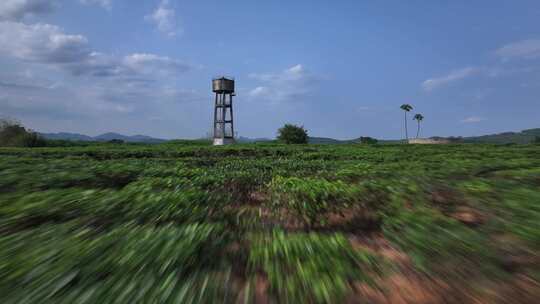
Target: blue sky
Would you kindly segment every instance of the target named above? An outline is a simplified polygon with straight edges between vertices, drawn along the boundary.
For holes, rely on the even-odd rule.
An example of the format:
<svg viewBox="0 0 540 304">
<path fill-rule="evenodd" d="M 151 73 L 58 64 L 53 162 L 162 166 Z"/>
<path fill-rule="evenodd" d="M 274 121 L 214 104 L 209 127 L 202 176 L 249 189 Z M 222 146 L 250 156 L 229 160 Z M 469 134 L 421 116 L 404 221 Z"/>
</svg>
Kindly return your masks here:
<svg viewBox="0 0 540 304">
<path fill-rule="evenodd" d="M 0 12 L 0 116 L 16 118 L 29 127 L 42 132 L 76 132 L 93 135 L 111 131 L 130 135 L 143 134 L 166 138 L 196 138 L 204 136 L 211 129 L 212 109 L 211 77 L 223 74 L 236 77 L 238 95 L 235 101 L 236 129 L 241 137 L 273 137 L 280 126 L 287 122 L 305 125 L 312 136 L 347 138 L 366 136 L 381 138 L 400 138 L 403 133 L 403 114 L 399 107 L 402 103 L 413 104 L 413 113 L 424 114 L 422 136 L 467 136 L 540 127 L 540 1 L 282 1 L 68 0 L 1 0 Z"/>
</svg>

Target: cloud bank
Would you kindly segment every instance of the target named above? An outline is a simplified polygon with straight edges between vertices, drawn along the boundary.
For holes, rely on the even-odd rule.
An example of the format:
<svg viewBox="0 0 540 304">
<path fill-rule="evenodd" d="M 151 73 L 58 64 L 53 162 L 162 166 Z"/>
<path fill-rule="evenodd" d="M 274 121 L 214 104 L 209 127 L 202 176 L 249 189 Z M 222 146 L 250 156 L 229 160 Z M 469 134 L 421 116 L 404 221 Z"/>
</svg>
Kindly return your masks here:
<svg viewBox="0 0 540 304">
<path fill-rule="evenodd" d="M 312 92 L 314 83 L 318 80 L 318 77 L 305 69 L 303 65 L 297 64 L 278 73 L 253 73 L 249 75 L 250 78 L 258 81 L 261 84 L 248 92 L 248 96 L 251 98 L 263 99 L 275 103 L 295 101 L 302 100 Z"/>
<path fill-rule="evenodd" d="M 169 1 L 167 0 L 162 0 L 160 4 L 154 11 L 152 14 L 145 16 L 145 20 L 155 24 L 158 30 L 169 37 L 174 37 L 181 33 L 181 29 L 178 28 L 176 20 L 176 13 L 174 9 L 170 8 Z"/>
<path fill-rule="evenodd" d="M 112 0 L 80 0 L 80 2 L 86 5 L 96 5 L 100 6 L 105 9 L 110 10 L 112 9 Z"/>
<path fill-rule="evenodd" d="M 29 16 L 41 14 L 49 13 L 58 5 L 57 1 L 51 0 L 2 0 L 0 3 L 0 20 L 6 20 L 17 21 Z"/>
<path fill-rule="evenodd" d="M 20 75 L 16 75 L 11 71 L 0 71 L 0 115 L 4 115 L 23 118 L 32 116 L 32 121 L 47 121 L 46 125 L 65 124 L 75 120 L 81 124 L 86 123 L 90 126 L 96 125 L 98 120 L 111 116 L 115 119 L 127 119 L 123 122 L 132 123 L 127 117 L 142 119 L 147 116 L 171 119 L 169 113 L 178 113 L 178 108 L 185 108 L 187 103 L 201 101 L 205 96 L 196 91 L 180 89 L 175 85 L 177 77 L 193 69 L 194 65 L 180 60 L 156 54 L 141 52 L 135 52 L 123 55 L 102 52 L 95 50 L 85 35 L 70 33 L 58 26 L 45 23 L 29 24 L 25 17 L 50 12 L 57 3 L 53 1 L 10 1 L 0 3 L 0 58 L 9 60 L 9 65 Z M 97 4 L 106 8 L 110 6 L 111 1 L 85 1 L 86 4 Z"/>
<path fill-rule="evenodd" d="M 485 118 L 477 116 L 471 116 L 466 118 L 462 120 L 461 119 L 461 123 L 478 123 L 486 120 Z"/>
<path fill-rule="evenodd" d="M 540 58 L 540 39 L 529 39 L 511 43 L 504 46 L 495 51 L 495 54 L 501 58 L 508 60 L 517 58 L 526 59 Z"/>
<path fill-rule="evenodd" d="M 126 77 L 155 75 L 162 76 L 185 72 L 191 69 L 191 65 L 167 57 L 150 54 L 135 53 L 121 57 L 101 53 L 92 50 L 86 37 L 82 35 L 67 34 L 59 27 L 47 24 L 41 24 L 27 25 L 19 22 L 3 21 L 0 25 L 0 53 L 4 54 L 23 61 L 51 65 L 68 71 L 77 76 L 86 75 L 98 77 Z"/>
<path fill-rule="evenodd" d="M 446 75 L 425 80 L 422 84 L 422 88 L 426 91 L 432 91 L 438 88 L 442 87 L 471 76 L 479 72 L 479 68 L 473 67 L 468 67 L 457 70 L 455 70 Z"/>
</svg>

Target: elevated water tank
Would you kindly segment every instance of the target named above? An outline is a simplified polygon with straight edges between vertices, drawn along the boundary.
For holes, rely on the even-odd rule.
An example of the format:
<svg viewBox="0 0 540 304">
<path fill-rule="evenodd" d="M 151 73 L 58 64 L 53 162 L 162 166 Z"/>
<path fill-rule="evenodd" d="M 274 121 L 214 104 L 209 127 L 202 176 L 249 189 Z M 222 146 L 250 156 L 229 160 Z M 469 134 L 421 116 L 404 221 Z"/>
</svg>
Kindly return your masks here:
<svg viewBox="0 0 540 304">
<path fill-rule="evenodd" d="M 230 78 L 222 77 L 218 77 L 220 78 L 214 78 L 212 82 L 213 90 L 213 92 L 218 93 L 234 93 L 235 87 L 234 79 Z"/>
</svg>

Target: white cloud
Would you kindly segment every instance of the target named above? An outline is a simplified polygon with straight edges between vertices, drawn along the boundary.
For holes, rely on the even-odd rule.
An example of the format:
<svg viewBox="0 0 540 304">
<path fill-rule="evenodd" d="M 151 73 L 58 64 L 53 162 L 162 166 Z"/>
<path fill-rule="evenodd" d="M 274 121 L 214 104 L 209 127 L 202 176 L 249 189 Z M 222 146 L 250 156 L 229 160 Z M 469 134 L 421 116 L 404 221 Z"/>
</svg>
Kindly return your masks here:
<svg viewBox="0 0 540 304">
<path fill-rule="evenodd" d="M 462 120 L 461 119 L 461 123 L 476 123 L 481 122 L 486 120 L 488 120 L 482 117 L 476 116 L 470 116 L 472 117 L 468 117 Z"/>
<path fill-rule="evenodd" d="M 192 67 L 190 65 L 167 57 L 160 56 L 153 54 L 141 54 L 137 53 L 124 57 L 123 62 L 124 65 L 130 68 L 134 71 L 144 74 L 145 73 L 150 73 L 154 72 L 165 73 L 171 72 L 172 73 L 179 72 L 183 72 L 188 70 Z"/>
<path fill-rule="evenodd" d="M 103 7 L 103 8 L 108 10 L 112 9 L 112 0 L 80 0 L 80 2 L 86 5 L 97 5 Z"/>
<path fill-rule="evenodd" d="M 122 108 L 105 100 L 94 98 L 91 99 L 81 98 L 87 88 L 78 88 L 58 86 L 49 86 L 42 83 L 34 84 L 37 80 L 32 77 L 21 77 L 13 79 L 10 75 L 0 75 L 0 86 L 1 90 L 4 94 L 4 98 L 0 101 L 0 107 L 6 112 L 16 117 L 23 115 L 41 116 L 45 115 L 54 119 L 60 119 L 86 116 L 105 111 L 123 113 Z M 69 95 L 71 98 L 64 98 Z M 9 83 L 3 80 L 11 81 Z"/>
<path fill-rule="evenodd" d="M 422 88 L 426 91 L 431 91 L 469 77 L 478 75 L 486 77 L 495 78 L 503 77 L 518 74 L 532 72 L 537 69 L 534 67 L 511 67 L 499 64 L 494 66 L 483 66 L 477 67 L 471 66 L 455 70 L 446 75 L 425 80 L 422 84 Z M 512 59 L 529 59 L 540 58 L 540 39 L 529 39 L 508 44 L 495 51 L 496 55 L 505 61 Z"/>
<path fill-rule="evenodd" d="M 141 54 L 137 53 L 121 57 L 92 51 L 87 38 L 81 35 L 66 34 L 62 29 L 54 25 L 44 24 L 27 25 L 22 23 L 9 21 L 0 21 L 0 54 L 4 54 L 23 61 L 44 64 L 67 70 L 75 75 L 88 75 L 98 77 L 118 77 L 131 78 L 141 76 L 164 76 L 184 72 L 191 69 L 191 65 L 166 57 L 150 54 Z"/>
<path fill-rule="evenodd" d="M 539 70 L 538 67 L 529 66 L 527 67 L 515 67 L 499 65 L 500 66 L 486 66 L 468 67 L 456 70 L 453 71 L 446 75 L 425 80 L 421 85 L 424 90 L 429 92 L 434 90 L 451 84 L 470 77 L 482 77 L 492 79 L 514 76 L 520 74 L 531 73 Z"/>
<path fill-rule="evenodd" d="M 277 103 L 285 101 L 293 101 L 302 99 L 309 95 L 313 89 L 313 85 L 318 81 L 318 77 L 306 70 L 303 65 L 297 64 L 279 73 L 262 73 L 264 74 L 254 73 L 250 74 L 249 77 L 258 81 L 262 84 L 249 91 L 248 96 L 254 98 L 260 98 Z"/>
<path fill-rule="evenodd" d="M 519 58 L 529 59 L 536 58 L 540 57 L 540 39 L 531 39 L 527 40 L 524 40 L 508 44 L 496 50 L 495 54 L 500 57 L 504 59 Z"/>
<path fill-rule="evenodd" d="M 48 13 L 52 11 L 57 4 L 57 0 L 0 0 L 0 20 L 19 20 L 25 17 L 34 15 Z"/>
<path fill-rule="evenodd" d="M 254 97 L 267 96 L 269 92 L 268 88 L 263 86 L 260 86 L 255 88 L 248 92 L 249 96 Z"/>
<path fill-rule="evenodd" d="M 471 76 L 481 71 L 481 69 L 474 67 L 468 67 L 453 71 L 446 75 L 439 77 L 429 79 L 425 80 L 422 84 L 422 88 L 427 91 L 431 91 L 438 88 L 442 87 Z"/>
<path fill-rule="evenodd" d="M 32 117 L 52 122 L 67 119 L 82 119 L 99 118 L 105 115 L 143 115 L 150 114 L 163 115 L 161 108 L 167 113 L 175 108 L 174 104 L 201 100 L 201 93 L 177 89 L 174 84 L 174 76 L 191 69 L 191 65 L 169 57 L 153 54 L 135 53 L 122 56 L 97 52 L 92 49 L 86 36 L 65 33 L 62 28 L 48 24 L 34 24 L 30 25 L 13 21 L 0 21 L 0 56 L 10 60 L 11 64 L 17 66 L 19 73 L 0 71 L 0 108 L 4 114 L 16 117 Z M 70 86 L 58 82 L 58 79 L 66 79 Z M 156 107 L 156 103 L 160 103 L 160 107 Z"/>
<path fill-rule="evenodd" d="M 86 124 L 89 130 L 95 130 L 96 126 L 101 124 L 123 126 L 133 122 L 144 116 L 155 117 L 162 117 L 173 124 L 178 123 L 177 113 L 188 113 L 200 110 L 199 102 L 208 96 L 193 90 L 185 90 L 177 86 L 176 76 L 193 68 L 193 65 L 163 55 L 135 52 L 124 55 L 103 53 L 94 50 L 86 36 L 66 32 L 62 27 L 44 23 L 30 24 L 26 17 L 46 10 L 39 10 L 30 6 L 20 6 L 27 8 L 15 10 L 10 7 L 8 12 L 5 0 L 0 0 L 0 58 L 10 63 L 9 69 L 0 69 L 0 108 L 3 115 L 42 122 L 42 126 L 51 126 L 63 130 L 67 127 L 62 122 L 79 126 Z M 193 114 L 186 114 L 180 121 L 193 121 Z M 142 128 L 138 123 L 134 123 L 133 128 Z M 188 112 L 185 107 L 191 107 Z M 197 132 L 193 130 L 185 132 Z"/>
<path fill-rule="evenodd" d="M 176 14 L 175 10 L 169 7 L 169 0 L 162 0 L 160 4 L 152 14 L 145 16 L 145 20 L 149 21 L 153 23 L 157 26 L 158 30 L 163 33 L 170 37 L 174 37 L 181 31 L 178 27 L 176 21 Z"/>
<path fill-rule="evenodd" d="M 269 73 L 263 74 L 253 73 L 248 76 L 261 81 L 270 82 L 282 82 L 300 80 L 308 76 L 304 67 L 300 64 L 291 67 L 287 69 L 280 73 Z"/>
<path fill-rule="evenodd" d="M 302 76 L 305 72 L 305 71 L 304 67 L 300 64 L 298 64 L 286 70 L 285 73 L 293 77 L 302 77 Z"/>
<path fill-rule="evenodd" d="M 0 23 L 0 53 L 4 53 L 19 59 L 30 61 L 57 63 L 77 62 L 86 57 L 90 53 L 87 39 L 81 35 L 71 35 L 63 33 L 62 29 L 56 26 L 45 24 L 40 24 L 28 25 L 18 22 L 4 21 Z"/>
<path fill-rule="evenodd" d="M 154 116 L 176 111 L 172 109 L 177 107 L 179 103 L 184 104 L 200 101 L 207 96 L 193 90 L 184 90 L 158 82 L 147 85 L 133 85 L 129 82 L 116 78 L 100 80 L 96 79 L 79 83 L 75 81 L 70 82 L 69 86 L 62 85 L 31 76 L 0 73 L 0 108 L 4 114 L 14 117 L 41 117 L 53 120 L 72 119 L 82 119 L 101 118 L 105 115 L 116 117 L 131 115 L 145 116 L 150 114 Z M 60 71 L 51 71 L 47 76 L 55 78 Z"/>
</svg>

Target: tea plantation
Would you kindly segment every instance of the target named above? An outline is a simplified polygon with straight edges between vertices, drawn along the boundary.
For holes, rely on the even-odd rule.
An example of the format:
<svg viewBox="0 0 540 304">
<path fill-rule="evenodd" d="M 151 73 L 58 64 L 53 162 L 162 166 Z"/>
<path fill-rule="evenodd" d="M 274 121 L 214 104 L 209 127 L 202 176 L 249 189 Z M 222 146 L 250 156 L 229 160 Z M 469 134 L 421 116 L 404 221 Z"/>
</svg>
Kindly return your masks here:
<svg viewBox="0 0 540 304">
<path fill-rule="evenodd" d="M 0 148 L 0 303 L 472 303 L 534 303 L 540 295 L 540 145 L 489 145 L 477 144 L 418 146 L 396 145 L 302 145 L 254 144 L 214 147 L 198 143 L 181 142 L 155 145 L 108 144 L 60 148 Z"/>
</svg>

